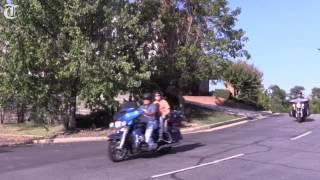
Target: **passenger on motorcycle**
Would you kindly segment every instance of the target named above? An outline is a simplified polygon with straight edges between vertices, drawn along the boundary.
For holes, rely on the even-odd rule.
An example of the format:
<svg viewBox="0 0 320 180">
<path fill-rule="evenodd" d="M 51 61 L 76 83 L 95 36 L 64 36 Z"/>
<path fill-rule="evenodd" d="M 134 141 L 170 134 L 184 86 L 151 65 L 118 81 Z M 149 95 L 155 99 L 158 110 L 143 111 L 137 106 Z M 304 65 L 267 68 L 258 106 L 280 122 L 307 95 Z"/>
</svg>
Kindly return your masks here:
<svg viewBox="0 0 320 180">
<path fill-rule="evenodd" d="M 154 94 L 155 99 L 154 104 L 156 104 L 158 106 L 159 114 L 159 141 L 163 140 L 163 133 L 166 132 L 167 132 L 167 119 L 170 113 L 170 106 L 168 102 L 164 99 L 162 97 L 159 91 Z"/>
<path fill-rule="evenodd" d="M 156 119 L 157 111 L 157 106 L 153 103 L 152 102 L 153 98 L 152 94 L 148 93 L 147 93 L 143 95 L 143 104 L 140 108 L 144 111 L 142 119 L 147 122 L 147 127 L 145 133 L 145 139 L 146 143 L 148 143 L 150 151 L 151 150 L 153 150 L 157 148 L 157 144 L 154 141 L 152 137 L 153 132 L 157 127 L 157 117 Z"/>
</svg>

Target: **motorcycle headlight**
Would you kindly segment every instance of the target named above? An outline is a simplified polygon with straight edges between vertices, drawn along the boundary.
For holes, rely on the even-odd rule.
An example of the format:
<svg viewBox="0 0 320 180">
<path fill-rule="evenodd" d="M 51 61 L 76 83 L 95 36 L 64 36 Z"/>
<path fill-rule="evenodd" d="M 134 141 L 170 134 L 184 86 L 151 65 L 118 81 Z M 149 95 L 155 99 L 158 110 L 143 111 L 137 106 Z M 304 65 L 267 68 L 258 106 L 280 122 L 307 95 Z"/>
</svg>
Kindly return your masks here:
<svg viewBox="0 0 320 180">
<path fill-rule="evenodd" d="M 120 128 L 122 124 L 122 122 L 120 121 L 116 121 L 115 124 L 115 128 Z"/>
<path fill-rule="evenodd" d="M 109 128 L 114 128 L 115 127 L 115 123 L 111 122 L 109 125 Z"/>
<path fill-rule="evenodd" d="M 298 102 L 296 105 L 297 108 L 300 108 L 301 106 L 300 102 L 299 104 Z"/>
<path fill-rule="evenodd" d="M 127 122 L 126 121 L 122 121 L 121 124 L 121 126 L 126 126 L 127 124 Z"/>
</svg>

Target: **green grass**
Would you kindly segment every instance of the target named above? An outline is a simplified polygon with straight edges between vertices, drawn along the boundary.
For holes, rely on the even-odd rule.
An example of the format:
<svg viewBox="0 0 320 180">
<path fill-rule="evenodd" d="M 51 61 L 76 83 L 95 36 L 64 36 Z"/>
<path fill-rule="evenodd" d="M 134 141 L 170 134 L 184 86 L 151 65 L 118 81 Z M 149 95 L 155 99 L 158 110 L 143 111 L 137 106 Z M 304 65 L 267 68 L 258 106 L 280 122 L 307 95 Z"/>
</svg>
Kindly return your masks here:
<svg viewBox="0 0 320 180">
<path fill-rule="evenodd" d="M 194 123 L 204 124 L 208 124 L 224 122 L 230 120 L 237 118 L 239 117 L 237 116 L 229 115 L 222 112 L 217 112 L 209 110 L 198 108 L 190 108 L 186 110 L 188 113 L 186 115 L 189 120 Z"/>
<path fill-rule="evenodd" d="M 59 132 L 61 132 L 63 131 L 63 127 L 62 125 L 52 126 L 41 126 L 35 125 L 31 123 L 26 123 L 24 124 L 16 124 L 0 125 L 0 134 L 4 134 L 23 135 L 28 135 L 35 136 L 48 137 L 54 135 Z"/>
</svg>

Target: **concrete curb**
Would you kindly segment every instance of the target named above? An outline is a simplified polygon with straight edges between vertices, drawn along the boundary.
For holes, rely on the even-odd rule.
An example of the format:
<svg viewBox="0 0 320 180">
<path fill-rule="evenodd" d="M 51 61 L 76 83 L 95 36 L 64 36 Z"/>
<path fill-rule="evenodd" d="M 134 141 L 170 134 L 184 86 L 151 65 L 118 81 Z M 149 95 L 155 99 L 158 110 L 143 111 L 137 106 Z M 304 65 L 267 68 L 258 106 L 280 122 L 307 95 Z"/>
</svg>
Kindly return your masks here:
<svg viewBox="0 0 320 180">
<path fill-rule="evenodd" d="M 222 126 L 238 123 L 242 121 L 248 120 L 248 118 L 246 117 L 240 117 L 242 118 L 238 118 L 223 122 L 215 123 L 201 126 L 193 128 L 182 130 L 181 131 L 182 134 L 184 134 L 197 131 L 205 130 L 215 128 L 221 126 Z"/>
<path fill-rule="evenodd" d="M 73 138 L 61 138 L 47 139 L 33 140 L 33 144 L 49 144 L 64 143 L 81 142 L 88 142 L 101 141 L 105 141 L 109 139 L 106 137 L 75 137 Z"/>
</svg>

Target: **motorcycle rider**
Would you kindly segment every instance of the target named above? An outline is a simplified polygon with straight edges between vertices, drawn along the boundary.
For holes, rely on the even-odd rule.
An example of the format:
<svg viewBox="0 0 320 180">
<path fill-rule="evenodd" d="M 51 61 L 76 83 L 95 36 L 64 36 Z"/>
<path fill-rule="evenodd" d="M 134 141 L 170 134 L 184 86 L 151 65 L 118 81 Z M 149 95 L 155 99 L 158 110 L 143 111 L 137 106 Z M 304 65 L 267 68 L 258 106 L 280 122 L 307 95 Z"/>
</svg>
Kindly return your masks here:
<svg viewBox="0 0 320 180">
<path fill-rule="evenodd" d="M 153 97 L 151 93 L 145 93 L 143 96 L 143 104 L 141 107 L 141 108 L 143 112 L 143 118 L 147 123 L 147 127 L 145 133 L 145 140 L 149 147 L 149 150 L 154 150 L 157 146 L 152 137 L 153 132 L 157 127 L 157 117 L 156 119 L 157 112 L 157 108 L 156 104 L 152 103 Z"/>
<path fill-rule="evenodd" d="M 162 97 L 160 92 L 155 92 L 154 95 L 155 100 L 154 103 L 155 104 L 158 106 L 159 114 L 159 141 L 162 141 L 163 139 L 163 133 L 167 132 L 167 119 L 170 113 L 170 106 L 168 102 Z"/>
<path fill-rule="evenodd" d="M 302 92 L 300 91 L 296 93 L 296 97 L 295 99 L 290 101 L 292 103 L 296 102 L 297 100 L 299 101 L 303 101 L 305 105 L 304 113 L 308 116 L 310 115 L 309 102 L 309 100 L 304 97 Z M 293 104 L 293 106 L 292 110 L 290 114 L 291 116 L 295 116 L 296 111 L 295 108 L 295 104 Z"/>
</svg>

